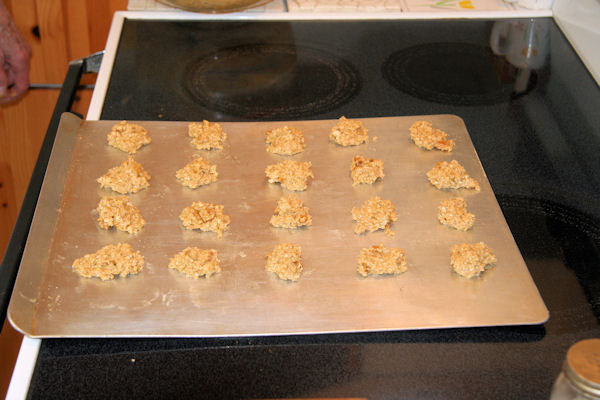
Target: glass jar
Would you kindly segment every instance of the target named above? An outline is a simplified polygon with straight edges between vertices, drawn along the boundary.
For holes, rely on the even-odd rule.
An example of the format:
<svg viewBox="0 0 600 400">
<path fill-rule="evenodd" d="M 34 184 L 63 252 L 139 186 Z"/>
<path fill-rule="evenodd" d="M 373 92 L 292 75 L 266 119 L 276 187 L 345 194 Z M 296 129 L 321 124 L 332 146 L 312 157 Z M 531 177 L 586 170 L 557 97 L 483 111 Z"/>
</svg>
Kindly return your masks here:
<svg viewBox="0 0 600 400">
<path fill-rule="evenodd" d="M 576 343 L 569 348 L 561 372 L 554 383 L 551 395 L 550 400 L 600 400 L 600 339 L 587 339 Z"/>
</svg>

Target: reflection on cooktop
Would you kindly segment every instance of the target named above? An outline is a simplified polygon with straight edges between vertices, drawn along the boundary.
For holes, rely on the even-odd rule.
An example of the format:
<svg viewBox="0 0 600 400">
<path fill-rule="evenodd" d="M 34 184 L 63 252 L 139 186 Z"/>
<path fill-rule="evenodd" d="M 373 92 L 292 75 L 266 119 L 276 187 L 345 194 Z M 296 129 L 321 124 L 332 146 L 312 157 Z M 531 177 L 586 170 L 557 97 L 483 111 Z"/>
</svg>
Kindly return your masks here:
<svg viewBox="0 0 600 400">
<path fill-rule="evenodd" d="M 360 79 L 358 74 L 350 64 L 330 54 L 309 48 L 290 45 L 268 44 L 257 44 L 226 48 L 193 62 L 187 67 L 183 83 L 186 90 L 195 101 L 210 109 L 240 117 L 251 119 L 269 120 L 302 118 L 332 110 L 345 103 L 355 96 L 360 86 Z"/>
<path fill-rule="evenodd" d="M 385 62 L 382 68 L 383 77 L 397 89 L 418 98 L 443 104 L 462 105 L 490 105 L 510 100 L 513 90 L 514 77 L 507 76 L 502 70 L 503 57 L 495 56 L 489 47 L 465 43 L 429 43 L 406 48 L 392 54 Z M 530 72 L 535 75 L 535 71 Z"/>
</svg>

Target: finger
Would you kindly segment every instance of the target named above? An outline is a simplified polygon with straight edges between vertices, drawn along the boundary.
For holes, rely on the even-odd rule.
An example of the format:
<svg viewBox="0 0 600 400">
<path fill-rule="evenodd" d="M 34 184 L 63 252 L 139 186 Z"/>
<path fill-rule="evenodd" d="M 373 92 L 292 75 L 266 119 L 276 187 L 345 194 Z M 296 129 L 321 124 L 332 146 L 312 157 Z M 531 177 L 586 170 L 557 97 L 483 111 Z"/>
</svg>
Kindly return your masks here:
<svg viewBox="0 0 600 400">
<path fill-rule="evenodd" d="M 4 67 L 4 56 L 1 52 L 0 55 L 0 100 L 1 102 L 7 93 L 8 79 L 5 68 Z"/>
</svg>

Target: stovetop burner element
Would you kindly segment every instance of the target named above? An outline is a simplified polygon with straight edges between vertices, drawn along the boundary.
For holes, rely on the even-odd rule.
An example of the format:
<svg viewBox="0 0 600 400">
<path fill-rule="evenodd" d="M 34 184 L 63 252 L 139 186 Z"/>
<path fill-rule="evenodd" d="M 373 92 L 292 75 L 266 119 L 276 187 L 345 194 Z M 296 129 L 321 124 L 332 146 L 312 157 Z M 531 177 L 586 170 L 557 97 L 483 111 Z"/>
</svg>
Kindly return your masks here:
<svg viewBox="0 0 600 400">
<path fill-rule="evenodd" d="M 259 120 L 271 120 L 305 118 L 335 109 L 353 98 L 361 85 L 359 75 L 351 65 L 345 61 L 325 52 L 311 48 L 279 44 L 256 44 L 226 48 L 191 63 L 185 73 L 184 84 L 187 91 L 195 101 L 210 109 L 248 119 Z"/>
<path fill-rule="evenodd" d="M 385 62 L 382 68 L 383 75 L 388 82 L 397 89 L 418 98 L 438 103 L 456 105 L 489 105 L 508 101 L 513 93 L 513 82 L 508 82 L 502 77 L 502 73 L 496 74 L 497 69 L 493 66 L 502 62 L 503 58 L 493 54 L 490 48 L 478 45 L 463 43 L 430 43 L 406 48 L 392 54 Z"/>
</svg>

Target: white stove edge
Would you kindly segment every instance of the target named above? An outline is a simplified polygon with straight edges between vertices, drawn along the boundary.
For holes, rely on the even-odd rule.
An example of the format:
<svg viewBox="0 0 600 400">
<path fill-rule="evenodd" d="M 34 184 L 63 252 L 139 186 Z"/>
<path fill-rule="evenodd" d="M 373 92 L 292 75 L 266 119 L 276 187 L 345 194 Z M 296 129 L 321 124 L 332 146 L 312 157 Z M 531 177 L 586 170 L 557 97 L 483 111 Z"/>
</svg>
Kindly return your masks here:
<svg viewBox="0 0 600 400">
<path fill-rule="evenodd" d="M 525 10 L 506 12 L 486 12 L 458 14 L 454 12 L 450 13 L 381 13 L 377 12 L 360 14 L 348 13 L 297 13 L 291 14 L 278 12 L 261 14 L 253 13 L 214 14 L 210 15 L 175 11 L 164 12 L 154 11 L 147 12 L 137 11 L 115 13 L 105 48 L 105 52 L 87 115 L 87 120 L 99 120 L 124 20 L 127 18 L 134 19 L 212 20 L 216 19 L 229 20 L 273 20 L 286 19 L 291 20 L 330 19 L 445 19 L 467 18 L 487 19 L 500 18 L 553 17 L 597 82 L 600 86 L 600 51 L 596 45 L 600 40 L 600 28 L 595 26 L 594 17 L 600 16 L 600 0 L 556 0 L 552 10 Z M 6 399 L 15 400 L 26 398 L 42 340 L 25 336 L 23 340 L 10 383 Z"/>
</svg>

